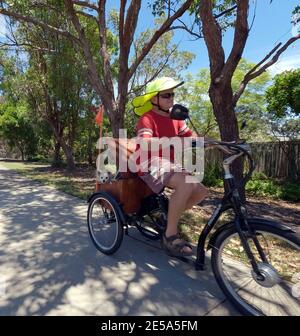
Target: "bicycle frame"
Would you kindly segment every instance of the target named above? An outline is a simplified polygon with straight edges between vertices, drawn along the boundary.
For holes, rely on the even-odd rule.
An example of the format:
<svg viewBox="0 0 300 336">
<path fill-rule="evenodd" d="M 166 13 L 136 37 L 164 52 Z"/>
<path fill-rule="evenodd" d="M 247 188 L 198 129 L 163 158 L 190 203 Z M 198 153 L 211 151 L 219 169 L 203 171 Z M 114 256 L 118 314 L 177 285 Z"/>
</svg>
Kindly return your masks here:
<svg viewBox="0 0 300 336">
<path fill-rule="evenodd" d="M 209 234 L 219 219 L 222 213 L 230 209 L 234 209 L 235 217 L 234 223 L 241 240 L 244 249 L 255 273 L 256 273 L 259 280 L 262 276 L 259 271 L 256 261 L 247 241 L 249 233 L 262 260 L 262 261 L 267 263 L 267 260 L 255 234 L 252 230 L 249 224 L 248 225 L 246 208 L 242 204 L 238 191 L 238 187 L 233 176 L 230 171 L 230 164 L 241 155 L 246 154 L 250 161 L 250 169 L 243 181 L 245 184 L 251 175 L 254 169 L 253 160 L 247 151 L 238 146 L 240 153 L 231 156 L 223 161 L 225 183 L 227 183 L 230 191 L 225 195 L 219 205 L 215 209 L 212 215 L 199 236 L 197 248 L 197 257 L 195 263 L 195 270 L 205 270 L 205 244 Z M 213 247 L 214 238 L 219 231 L 216 231 L 216 233 L 209 242 L 208 247 Z M 237 148 L 237 145 L 231 145 L 225 144 L 230 147 Z M 224 224 L 220 230 L 225 226 Z"/>
</svg>

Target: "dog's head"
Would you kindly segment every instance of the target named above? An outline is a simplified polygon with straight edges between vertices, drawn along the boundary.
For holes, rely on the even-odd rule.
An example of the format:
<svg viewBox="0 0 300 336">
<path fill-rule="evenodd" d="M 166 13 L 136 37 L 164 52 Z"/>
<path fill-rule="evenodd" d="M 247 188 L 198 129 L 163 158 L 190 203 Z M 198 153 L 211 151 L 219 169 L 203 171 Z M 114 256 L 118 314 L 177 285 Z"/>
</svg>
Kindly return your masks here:
<svg viewBox="0 0 300 336">
<path fill-rule="evenodd" d="M 101 171 L 96 171 L 96 178 L 99 183 L 104 184 L 102 183 L 106 183 L 110 180 L 111 174 L 108 172 L 104 171 L 100 172 Z"/>
</svg>

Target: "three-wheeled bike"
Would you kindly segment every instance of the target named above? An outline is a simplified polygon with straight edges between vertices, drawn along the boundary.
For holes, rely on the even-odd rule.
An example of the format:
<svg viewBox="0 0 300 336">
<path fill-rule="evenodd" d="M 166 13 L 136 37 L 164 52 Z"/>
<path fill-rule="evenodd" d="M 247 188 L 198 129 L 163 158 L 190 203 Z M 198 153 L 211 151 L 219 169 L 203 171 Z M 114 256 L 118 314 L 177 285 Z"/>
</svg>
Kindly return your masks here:
<svg viewBox="0 0 300 336">
<path fill-rule="evenodd" d="M 241 183 L 245 185 L 250 178 L 254 170 L 254 164 L 249 146 L 244 143 L 230 143 L 214 141 L 209 141 L 210 146 L 226 146 L 233 153 L 223 160 L 224 180 L 227 185 L 226 192 L 199 236 L 194 265 L 196 270 L 205 270 L 205 253 L 211 253 L 211 259 L 212 269 L 216 280 L 225 295 L 242 314 L 249 315 L 300 315 L 300 241 L 299 234 L 292 228 L 277 222 L 255 217 L 250 217 L 247 213 L 246 205 L 242 203 L 239 194 L 239 186 L 231 172 L 230 167 L 237 158 L 243 157 L 248 159 L 248 172 L 244 177 Z M 119 248 L 123 240 L 124 233 L 127 233 L 130 226 L 135 226 L 141 234 L 151 240 L 160 240 L 166 227 L 168 207 L 168 198 L 165 193 L 154 194 L 139 177 L 131 174 L 127 175 L 116 174 L 115 178 L 105 183 L 96 182 L 96 191 L 88 199 L 87 223 L 91 239 L 97 249 L 107 255 L 115 253 Z M 225 224 L 217 225 L 220 215 L 229 210 L 234 214 L 233 220 Z M 123 155 L 130 155 L 130 146 L 122 144 L 116 140 L 119 155 L 123 147 Z"/>
</svg>

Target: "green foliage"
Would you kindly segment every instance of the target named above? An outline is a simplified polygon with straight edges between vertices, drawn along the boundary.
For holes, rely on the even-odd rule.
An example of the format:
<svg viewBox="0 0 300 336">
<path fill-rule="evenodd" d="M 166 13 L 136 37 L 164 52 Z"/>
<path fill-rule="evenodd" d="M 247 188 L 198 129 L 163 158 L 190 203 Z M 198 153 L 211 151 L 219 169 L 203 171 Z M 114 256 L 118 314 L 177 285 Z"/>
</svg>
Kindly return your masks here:
<svg viewBox="0 0 300 336">
<path fill-rule="evenodd" d="M 8 103 L 0 105 L 0 137 L 6 140 L 6 141 L 11 148 L 16 148 L 20 151 L 22 158 L 34 156 L 37 150 L 37 139 L 35 135 L 33 126 L 27 114 L 27 107 L 26 103 L 21 101 L 17 104 Z"/>
<path fill-rule="evenodd" d="M 219 25 L 223 31 L 227 31 L 226 30 L 234 25 L 236 15 L 236 11 L 234 10 L 230 11 L 229 9 L 233 8 L 234 5 L 236 5 L 236 0 L 214 0 L 213 2 L 212 0 L 213 10 L 213 15 L 218 18 L 217 19 Z M 190 14 L 194 14 L 195 19 L 195 23 L 200 27 L 201 27 L 201 22 L 198 15 L 199 11 L 199 7 L 201 0 L 194 0 L 193 4 L 192 5 L 189 10 Z M 221 13 L 225 13 L 224 14 L 220 16 Z"/>
<path fill-rule="evenodd" d="M 282 185 L 281 186 L 280 198 L 287 200 L 296 201 L 294 202 L 300 201 L 300 189 L 298 184 L 290 182 L 288 182 Z"/>
<path fill-rule="evenodd" d="M 220 165 L 216 164 L 207 164 L 205 167 L 203 182 L 204 185 L 209 187 L 213 186 L 218 187 L 223 187 L 222 172 Z"/>
<path fill-rule="evenodd" d="M 267 114 L 271 129 L 274 137 L 279 138 L 283 137 L 289 139 L 295 139 L 299 138 L 300 130 L 299 118 L 300 110 L 300 69 L 295 69 L 297 70 L 286 71 L 275 76 L 273 85 L 269 87 L 266 91 L 267 108 L 268 114 Z"/>
<path fill-rule="evenodd" d="M 295 69 L 297 70 L 286 71 L 280 74 L 276 75 L 274 79 L 274 83 L 266 92 L 266 98 L 268 102 L 267 111 L 272 115 L 278 118 L 282 118 L 292 114 L 299 115 L 300 113 L 300 69 Z"/>
<path fill-rule="evenodd" d="M 298 184 L 294 182 L 284 181 L 277 181 L 273 179 L 268 177 L 264 174 L 260 172 L 254 172 L 251 179 L 246 186 L 246 190 L 247 194 L 255 196 L 269 197 L 277 199 L 281 199 L 289 201 L 300 201 L 300 189 Z M 216 164 L 208 164 L 205 168 L 203 183 L 205 186 L 212 187 L 223 187 L 222 172 L 221 167 Z"/>
<path fill-rule="evenodd" d="M 178 0 L 172 0 L 168 1 L 168 3 L 164 0 L 156 0 L 154 1 L 148 1 L 148 7 L 150 7 L 154 16 L 161 16 L 165 15 L 166 10 L 170 9 L 169 8 L 169 7 L 172 8 L 176 5 L 182 1 Z"/>
<path fill-rule="evenodd" d="M 246 191 L 250 194 L 258 196 L 265 196 L 292 201 L 300 201 L 300 189 L 298 184 L 291 182 L 286 181 L 284 182 L 279 182 L 267 177 L 261 173 L 254 173 L 251 179 L 246 186 Z"/>
<path fill-rule="evenodd" d="M 210 74 L 208 69 L 200 69 L 196 75 L 187 74 L 185 86 L 181 87 L 178 101 L 180 101 L 188 106 L 190 110 L 192 119 L 195 125 L 203 135 L 207 135 L 215 138 L 219 138 L 219 133 L 217 123 L 214 116 L 212 105 L 210 101 L 208 93 L 210 80 Z M 266 139 L 268 136 L 268 120 L 265 119 L 265 103 L 264 92 L 271 79 L 268 73 L 266 73 L 250 82 L 240 99 L 236 108 L 237 118 L 240 125 L 243 121 L 247 121 L 247 127 L 239 133 L 241 137 L 249 141 L 253 140 L 257 141 Z M 234 74 L 232 81 L 232 86 L 233 90 L 237 90 L 244 76 L 254 65 L 254 64 L 242 59 L 239 64 L 237 69 Z"/>
</svg>

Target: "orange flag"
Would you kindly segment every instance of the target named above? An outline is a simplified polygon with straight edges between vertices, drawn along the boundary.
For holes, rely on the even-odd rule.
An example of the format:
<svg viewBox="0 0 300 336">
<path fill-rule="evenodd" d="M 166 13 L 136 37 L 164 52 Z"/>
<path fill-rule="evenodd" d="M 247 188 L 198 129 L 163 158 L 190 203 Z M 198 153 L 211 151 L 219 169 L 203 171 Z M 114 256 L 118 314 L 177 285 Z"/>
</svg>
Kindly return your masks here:
<svg viewBox="0 0 300 336">
<path fill-rule="evenodd" d="M 101 105 L 98 110 L 98 112 L 95 119 L 95 122 L 100 126 L 102 125 L 103 121 L 104 108 L 103 105 Z"/>
</svg>

